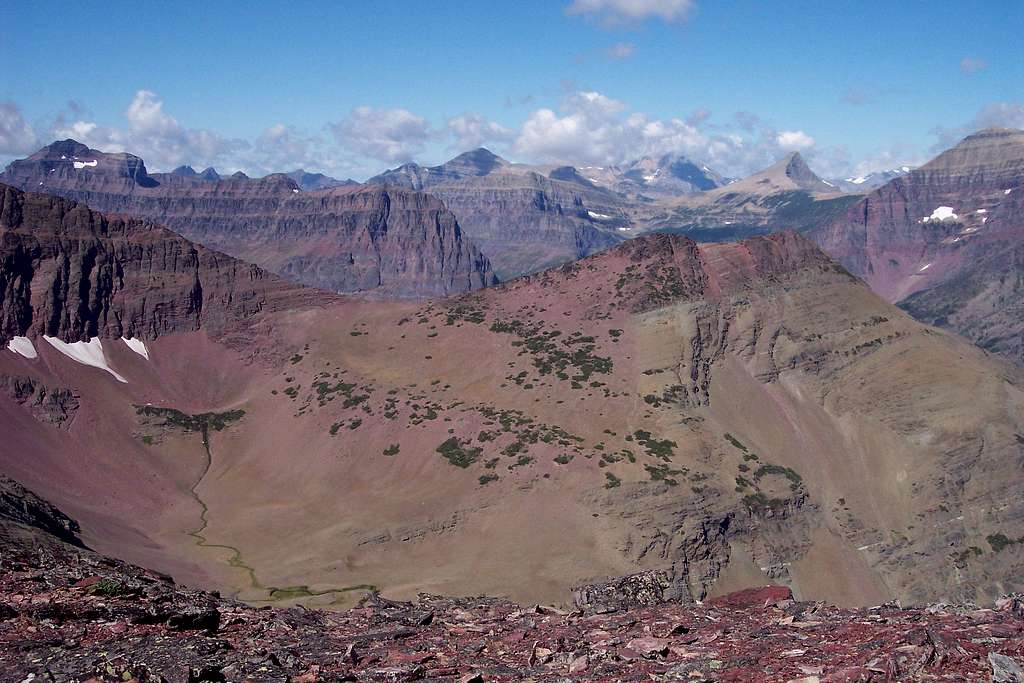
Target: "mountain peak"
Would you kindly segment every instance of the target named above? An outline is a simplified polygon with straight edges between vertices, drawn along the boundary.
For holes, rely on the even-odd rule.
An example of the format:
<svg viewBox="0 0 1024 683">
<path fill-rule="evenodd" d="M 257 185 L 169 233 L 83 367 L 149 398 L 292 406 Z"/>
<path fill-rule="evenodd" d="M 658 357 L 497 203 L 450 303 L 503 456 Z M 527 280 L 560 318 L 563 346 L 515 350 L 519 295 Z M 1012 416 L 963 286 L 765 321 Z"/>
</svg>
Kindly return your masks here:
<svg viewBox="0 0 1024 683">
<path fill-rule="evenodd" d="M 60 141 L 55 141 L 39 150 L 33 157 L 42 158 L 51 158 L 59 156 L 63 157 L 72 158 L 76 156 L 86 156 L 94 152 L 87 146 L 73 139 L 68 138 Z"/>
<path fill-rule="evenodd" d="M 502 166 L 507 165 L 507 161 L 485 148 L 482 147 L 462 153 L 442 165 L 441 168 L 450 173 L 454 172 L 463 175 L 483 176 Z"/>
<path fill-rule="evenodd" d="M 943 152 L 920 168 L 927 171 L 982 168 L 980 167 L 1021 167 L 1024 163 L 1024 130 L 1008 128 L 990 127 L 968 135 L 953 147 Z"/>
</svg>

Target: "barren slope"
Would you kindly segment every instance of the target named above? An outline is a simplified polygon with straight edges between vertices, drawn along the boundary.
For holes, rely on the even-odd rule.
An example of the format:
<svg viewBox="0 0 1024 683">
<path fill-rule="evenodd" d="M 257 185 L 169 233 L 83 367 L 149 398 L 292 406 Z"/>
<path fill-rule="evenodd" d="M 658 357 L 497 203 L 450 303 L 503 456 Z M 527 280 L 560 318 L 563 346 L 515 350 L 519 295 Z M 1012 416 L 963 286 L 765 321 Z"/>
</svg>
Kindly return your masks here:
<svg viewBox="0 0 1024 683">
<path fill-rule="evenodd" d="M 125 380 L 75 361 L 38 337 L 34 319 L 20 329 L 34 344 L 37 358 L 0 350 L 0 374 L 71 393 L 80 405 L 37 403 L 38 390 L 10 390 L 0 397 L 2 470 L 81 520 L 83 540 L 97 549 L 254 602 L 348 605 L 371 585 L 396 598 L 426 591 L 562 601 L 571 585 L 645 568 L 665 571 L 674 596 L 688 600 L 770 579 L 791 584 L 798 595 L 860 605 L 896 596 L 911 600 L 991 596 L 1018 587 L 1022 566 L 1020 480 L 1022 417 L 1021 373 L 956 338 L 920 325 L 875 295 L 803 239 L 789 232 L 736 244 L 704 245 L 665 235 L 640 238 L 579 262 L 466 296 L 427 303 L 313 300 L 289 310 L 267 310 L 226 328 L 146 336 L 148 360 L 117 340 L 104 339 L 102 357 Z"/>
</svg>

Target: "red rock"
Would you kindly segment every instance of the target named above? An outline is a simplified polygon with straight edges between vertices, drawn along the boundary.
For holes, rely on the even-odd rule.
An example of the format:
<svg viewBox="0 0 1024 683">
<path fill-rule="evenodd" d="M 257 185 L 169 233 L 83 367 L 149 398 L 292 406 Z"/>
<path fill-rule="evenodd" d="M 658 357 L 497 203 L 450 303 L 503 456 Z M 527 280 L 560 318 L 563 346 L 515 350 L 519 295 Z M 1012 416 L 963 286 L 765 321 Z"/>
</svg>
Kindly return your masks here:
<svg viewBox="0 0 1024 683">
<path fill-rule="evenodd" d="M 91 576 L 82 579 L 74 583 L 72 587 L 79 588 L 86 588 L 90 587 L 99 583 L 103 580 L 102 577 L 96 576 Z"/>
<path fill-rule="evenodd" d="M 641 637 L 630 640 L 627 644 L 627 648 L 645 657 L 649 657 L 660 655 L 664 655 L 668 650 L 669 641 L 665 639 L 650 637 Z"/>
<path fill-rule="evenodd" d="M 786 586 L 769 585 L 759 588 L 750 588 L 707 600 L 705 604 L 712 607 L 743 609 L 769 606 L 779 602 L 793 599 L 791 590 Z"/>
</svg>

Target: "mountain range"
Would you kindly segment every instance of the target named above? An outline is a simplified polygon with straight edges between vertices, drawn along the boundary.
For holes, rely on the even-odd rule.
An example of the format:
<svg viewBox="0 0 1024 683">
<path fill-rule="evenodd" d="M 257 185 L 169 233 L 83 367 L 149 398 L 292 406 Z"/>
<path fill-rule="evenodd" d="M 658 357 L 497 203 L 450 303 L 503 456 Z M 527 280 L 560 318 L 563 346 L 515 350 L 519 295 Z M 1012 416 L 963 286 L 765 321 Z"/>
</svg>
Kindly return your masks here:
<svg viewBox="0 0 1024 683">
<path fill-rule="evenodd" d="M 0 176 L 0 181 L 22 189 L 44 191 L 85 202 L 97 210 L 129 214 L 152 220 L 215 249 L 255 263 L 301 283 L 331 291 L 393 296 L 427 296 L 467 291 L 494 283 L 495 279 L 488 259 L 465 237 L 456 218 L 433 196 L 397 188 L 384 189 L 355 185 L 304 192 L 293 179 L 280 173 L 253 180 L 239 173 L 223 179 L 210 168 L 200 174 L 182 172 L 149 174 L 142 159 L 129 154 L 109 154 L 90 149 L 70 139 L 49 145 L 24 160 L 13 162 Z"/>
<path fill-rule="evenodd" d="M 735 243 L 700 244 L 681 236 L 657 234 L 635 238 L 587 258 L 486 289 L 428 302 L 341 297 L 295 285 L 143 221 L 106 216 L 69 200 L 7 187 L 0 217 L 3 292 L 0 411 L 5 429 L 4 472 L 80 521 L 82 541 L 95 549 L 258 604 L 350 605 L 372 589 L 398 599 L 422 592 L 508 595 L 520 601 L 563 601 L 572 586 L 642 570 L 664 573 L 667 595 L 687 602 L 765 581 L 785 582 L 800 596 L 862 605 L 886 600 L 981 599 L 1019 588 L 1021 552 L 988 539 L 1014 538 L 1024 512 L 1018 496 L 1023 372 L 950 334 L 923 325 L 885 301 L 796 232 L 785 232 Z"/>
<path fill-rule="evenodd" d="M 571 588 L 637 572 L 656 572 L 666 597 L 690 603 L 764 582 L 785 583 L 800 598 L 863 606 L 886 601 L 985 600 L 1022 588 L 1024 503 L 1019 502 L 1023 422 L 1019 253 L 1024 132 L 989 128 L 866 195 L 838 194 L 795 154 L 754 176 L 701 190 L 685 161 L 659 159 L 685 194 L 656 198 L 617 170 L 588 178 L 586 167 L 525 167 L 479 149 L 436 167 L 403 166 L 365 184 L 306 191 L 286 175 L 213 177 L 216 172 L 149 173 L 140 158 L 60 141 L 7 168 L 0 186 L 0 414 L 4 423 L 3 472 L 79 521 L 82 541 L 96 550 L 256 604 L 347 607 L 369 592 L 403 599 L 420 593 L 505 595 L 522 602 L 564 602 Z M 486 247 L 512 272 L 557 264 L 497 285 Z M 728 219 L 740 234 L 799 227 L 725 242 Z"/>
</svg>

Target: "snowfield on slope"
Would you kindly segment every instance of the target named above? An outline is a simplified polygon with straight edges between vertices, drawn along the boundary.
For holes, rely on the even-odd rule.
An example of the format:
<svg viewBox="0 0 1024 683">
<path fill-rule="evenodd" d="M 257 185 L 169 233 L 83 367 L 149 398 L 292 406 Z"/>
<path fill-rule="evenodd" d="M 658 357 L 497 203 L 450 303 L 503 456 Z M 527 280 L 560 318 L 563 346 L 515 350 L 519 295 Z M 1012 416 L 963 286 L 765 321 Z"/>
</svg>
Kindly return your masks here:
<svg viewBox="0 0 1024 683">
<path fill-rule="evenodd" d="M 69 344 L 55 337 L 43 336 L 44 340 L 57 350 L 79 363 L 107 371 L 120 382 L 128 383 L 126 379 L 110 367 L 105 358 L 101 341 L 97 336 L 86 342 L 81 341 Z"/>
<path fill-rule="evenodd" d="M 7 348 L 11 351 L 29 359 L 33 359 L 37 358 L 37 353 L 32 342 L 29 338 L 21 336 L 16 336 L 9 341 Z"/>
</svg>

